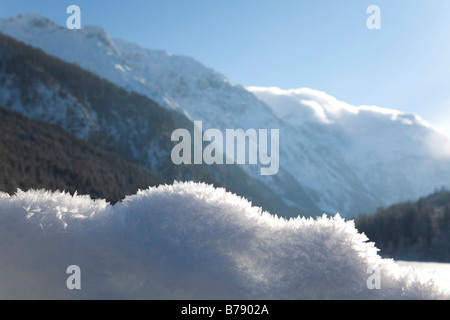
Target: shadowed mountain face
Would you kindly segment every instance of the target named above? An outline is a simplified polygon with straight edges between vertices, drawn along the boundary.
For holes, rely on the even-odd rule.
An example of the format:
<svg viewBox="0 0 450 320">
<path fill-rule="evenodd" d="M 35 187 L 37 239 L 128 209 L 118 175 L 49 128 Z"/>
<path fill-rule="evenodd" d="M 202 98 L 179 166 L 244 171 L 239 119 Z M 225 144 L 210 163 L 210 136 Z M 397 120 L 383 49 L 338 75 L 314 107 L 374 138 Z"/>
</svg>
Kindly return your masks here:
<svg viewBox="0 0 450 320">
<path fill-rule="evenodd" d="M 33 189 L 64 190 L 71 193 L 88 194 L 95 198 L 101 198 L 114 203 L 135 192 L 139 189 L 145 189 L 165 182 L 166 180 L 145 167 L 132 164 L 124 160 L 115 154 L 107 152 L 75 137 L 57 126 L 39 121 L 29 119 L 15 112 L 0 108 L 0 190 L 13 194 L 19 188 L 23 190 Z"/>
<path fill-rule="evenodd" d="M 279 200 L 272 191 L 251 177 L 239 166 L 191 166 L 187 165 L 177 166 L 172 163 L 170 155 L 172 147 L 171 133 L 181 126 L 193 131 L 193 123 L 182 114 L 165 109 L 146 97 L 124 90 L 105 80 L 76 66 L 55 58 L 6 36 L 0 34 L 0 99 L 6 109 L 15 111 L 38 122 L 27 121 L 22 117 L 4 112 L 5 116 L 2 120 L 5 124 L 3 129 L 21 148 L 10 154 L 5 166 L 16 166 L 16 172 L 5 167 L 2 184 L 4 191 L 13 192 L 15 188 L 45 187 L 50 189 L 61 188 L 72 191 L 85 192 L 95 197 L 100 196 L 116 201 L 138 188 L 144 188 L 164 181 L 185 180 L 204 181 L 227 189 L 251 200 L 265 209 L 285 215 L 295 215 L 295 211 Z M 60 142 L 63 130 L 56 131 L 54 125 L 68 132 Z M 109 175 L 122 176 L 117 180 L 109 180 Z M 117 156 L 110 161 L 104 160 L 112 153 Z M 83 163 L 75 162 L 80 157 L 87 157 Z M 25 156 L 27 152 L 31 152 L 35 160 Z M 119 186 L 112 187 L 115 181 Z M 53 137 L 51 142 L 46 137 Z M 125 161 L 128 169 L 124 170 Z"/>
</svg>

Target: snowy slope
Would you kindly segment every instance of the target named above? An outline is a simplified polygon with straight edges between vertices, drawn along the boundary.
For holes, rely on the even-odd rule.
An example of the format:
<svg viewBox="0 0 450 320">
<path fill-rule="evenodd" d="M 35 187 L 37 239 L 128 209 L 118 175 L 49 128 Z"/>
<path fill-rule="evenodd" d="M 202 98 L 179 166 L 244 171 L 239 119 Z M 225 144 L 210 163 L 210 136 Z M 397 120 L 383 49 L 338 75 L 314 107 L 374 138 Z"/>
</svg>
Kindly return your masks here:
<svg viewBox="0 0 450 320">
<path fill-rule="evenodd" d="M 363 212 L 373 212 L 377 207 L 416 198 L 443 186 L 450 186 L 450 169 L 447 153 L 440 150 L 450 150 L 450 143 L 427 126 L 415 116 L 404 115 L 392 110 L 368 107 L 363 108 L 350 106 L 322 93 L 307 89 L 300 92 L 275 94 L 270 89 L 263 94 L 264 90 L 248 90 L 229 81 L 226 77 L 191 58 L 173 55 L 163 51 L 145 49 L 126 40 L 113 39 L 101 28 L 87 26 L 78 31 L 67 30 L 36 14 L 28 13 L 0 21 L 0 31 L 95 73 L 126 89 L 135 91 L 147 96 L 169 109 L 179 110 L 193 120 L 203 121 L 203 128 L 234 129 L 280 129 L 280 171 L 276 176 L 260 177 L 258 166 L 246 166 L 246 170 L 254 177 L 268 186 L 298 213 L 315 216 L 324 212 L 331 214 L 338 212 L 345 216 L 353 216 Z"/>
<path fill-rule="evenodd" d="M 365 188 L 378 196 L 384 205 L 415 199 L 432 192 L 437 188 L 443 186 L 450 187 L 450 140 L 417 116 L 403 113 L 397 110 L 382 108 L 374 106 L 353 106 L 337 100 L 323 92 L 305 88 L 292 90 L 284 90 L 277 88 L 267 88 L 249 87 L 249 91 L 253 92 L 257 97 L 268 104 L 279 117 L 287 122 L 300 133 L 306 126 L 319 126 L 323 136 L 323 141 L 327 142 L 330 155 L 336 155 L 351 168 L 358 180 L 362 182 Z M 293 167 L 295 174 L 301 175 L 302 171 L 300 167 Z"/>
<path fill-rule="evenodd" d="M 426 281 L 431 279 L 443 287 L 447 288 L 447 291 L 450 287 L 450 263 L 421 262 L 413 261 L 397 261 L 396 263 L 401 266 L 412 269 L 417 272 L 424 281 Z"/>
<path fill-rule="evenodd" d="M 357 232 L 352 222 L 345 222 L 341 217 L 310 219 L 298 218 L 289 220 L 281 219 L 260 210 L 244 199 L 204 184 L 178 183 L 146 190 L 129 197 L 122 203 L 112 206 L 101 200 L 94 201 L 87 197 L 41 191 L 18 192 L 15 196 L 0 195 L 0 266 L 0 298 L 80 298 L 255 299 L 441 299 L 450 297 L 432 281 L 422 283 L 418 273 L 400 267 L 390 260 L 381 259 L 372 243 L 367 243 L 367 238 Z M 81 290 L 69 291 L 66 287 L 66 267 L 77 264 L 81 270 Z M 368 290 L 367 283 L 372 273 L 368 273 L 369 267 L 380 271 L 380 289 Z"/>
</svg>

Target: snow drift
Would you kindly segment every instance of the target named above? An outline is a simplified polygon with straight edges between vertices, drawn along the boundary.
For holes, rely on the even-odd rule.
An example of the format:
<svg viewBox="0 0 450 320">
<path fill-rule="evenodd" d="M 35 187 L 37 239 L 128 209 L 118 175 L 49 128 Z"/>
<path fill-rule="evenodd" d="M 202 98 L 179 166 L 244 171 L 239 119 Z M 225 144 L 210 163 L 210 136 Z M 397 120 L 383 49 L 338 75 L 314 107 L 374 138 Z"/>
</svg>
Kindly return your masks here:
<svg viewBox="0 0 450 320">
<path fill-rule="evenodd" d="M 19 190 L 15 196 L 0 193 L 0 298 L 83 299 L 351 299 L 437 299 L 449 298 L 433 281 L 421 281 L 419 275 L 377 255 L 377 250 L 364 235 L 357 232 L 352 222 L 346 222 L 340 216 L 312 219 L 298 218 L 287 220 L 272 215 L 252 205 L 245 199 L 209 185 L 190 182 L 152 188 L 138 193 L 113 206 L 102 200 L 93 200 L 88 197 L 58 192 L 36 191 L 23 192 Z M 68 290 L 66 286 L 66 270 L 69 265 L 78 265 L 81 270 L 81 290 Z M 369 290 L 367 285 L 370 269 L 379 271 L 380 289 Z"/>
</svg>

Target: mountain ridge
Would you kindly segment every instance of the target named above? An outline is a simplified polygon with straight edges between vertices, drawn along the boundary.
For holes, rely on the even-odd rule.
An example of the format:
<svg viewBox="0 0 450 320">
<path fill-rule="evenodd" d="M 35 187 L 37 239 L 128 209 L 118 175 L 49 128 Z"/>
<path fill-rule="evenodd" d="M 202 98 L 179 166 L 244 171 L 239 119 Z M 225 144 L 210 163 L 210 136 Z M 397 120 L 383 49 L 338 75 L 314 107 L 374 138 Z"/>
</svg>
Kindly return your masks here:
<svg viewBox="0 0 450 320">
<path fill-rule="evenodd" d="M 193 123 L 182 114 L 162 108 L 153 101 L 146 97 L 133 92 L 129 92 L 77 66 L 48 55 L 42 51 L 0 34 L 0 102 L 8 109 L 21 113 L 29 118 L 59 126 L 78 138 L 88 142 L 108 152 L 114 153 L 129 162 L 146 167 L 169 182 L 190 180 L 207 182 L 244 196 L 265 208 L 283 215 L 295 215 L 295 211 L 283 204 L 266 188 L 250 177 L 237 166 L 191 166 L 185 165 L 177 166 L 172 163 L 170 155 L 173 144 L 170 138 L 173 131 L 183 125 L 192 130 Z"/>
</svg>

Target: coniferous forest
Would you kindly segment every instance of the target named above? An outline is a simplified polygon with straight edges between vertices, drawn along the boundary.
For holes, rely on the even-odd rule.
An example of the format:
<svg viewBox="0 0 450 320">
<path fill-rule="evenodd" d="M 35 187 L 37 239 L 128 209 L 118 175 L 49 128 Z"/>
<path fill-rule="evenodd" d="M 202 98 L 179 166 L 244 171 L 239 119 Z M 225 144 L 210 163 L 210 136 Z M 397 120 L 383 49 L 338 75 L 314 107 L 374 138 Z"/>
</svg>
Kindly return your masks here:
<svg viewBox="0 0 450 320">
<path fill-rule="evenodd" d="M 412 201 L 383 208 L 378 209 L 375 215 L 362 215 L 355 220 L 356 227 L 360 232 L 364 232 L 372 242 L 375 242 L 376 247 L 380 249 L 380 254 L 384 257 L 388 257 L 400 260 L 423 261 L 450 262 L 450 191 L 445 189 L 441 189 L 426 197 L 421 198 L 417 201 L 413 202 Z"/>
</svg>

